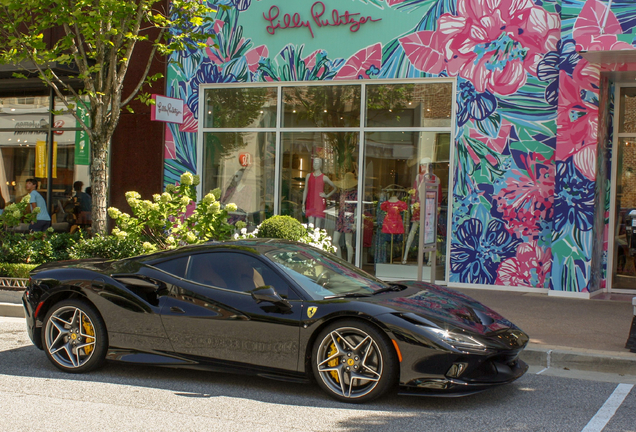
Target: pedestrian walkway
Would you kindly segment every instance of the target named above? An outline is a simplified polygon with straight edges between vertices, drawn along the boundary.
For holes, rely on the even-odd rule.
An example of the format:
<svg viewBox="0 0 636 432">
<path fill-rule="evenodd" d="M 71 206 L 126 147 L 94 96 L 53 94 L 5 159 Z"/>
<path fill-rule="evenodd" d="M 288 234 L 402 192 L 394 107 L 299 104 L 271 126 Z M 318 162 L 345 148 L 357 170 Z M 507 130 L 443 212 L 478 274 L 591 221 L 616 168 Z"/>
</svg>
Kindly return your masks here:
<svg viewBox="0 0 636 432">
<path fill-rule="evenodd" d="M 633 316 L 632 295 L 605 295 L 592 299 L 579 299 L 550 296 L 544 293 L 534 293 L 477 289 L 459 289 L 464 293 L 486 305 L 514 323 L 530 336 L 530 342 L 522 357 L 529 365 L 623 374 L 636 376 L 636 355 L 624 347 L 630 333 Z"/>
</svg>

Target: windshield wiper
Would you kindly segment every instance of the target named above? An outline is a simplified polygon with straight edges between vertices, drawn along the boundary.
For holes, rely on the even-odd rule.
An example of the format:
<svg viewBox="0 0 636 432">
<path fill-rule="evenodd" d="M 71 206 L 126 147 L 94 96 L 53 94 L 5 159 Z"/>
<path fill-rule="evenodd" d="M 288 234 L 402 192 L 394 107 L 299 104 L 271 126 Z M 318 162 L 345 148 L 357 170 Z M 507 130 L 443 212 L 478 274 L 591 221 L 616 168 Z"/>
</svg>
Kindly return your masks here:
<svg viewBox="0 0 636 432">
<path fill-rule="evenodd" d="M 375 291 L 372 295 L 375 295 L 387 292 L 396 291 L 401 291 L 407 288 L 406 287 L 405 285 L 393 284 L 392 284 L 388 286 Z"/>
<path fill-rule="evenodd" d="M 351 292 L 353 293 L 347 293 L 335 295 L 327 296 L 323 297 L 323 299 L 347 298 L 362 297 L 368 297 L 372 294 L 359 293 L 355 293 Z"/>
</svg>

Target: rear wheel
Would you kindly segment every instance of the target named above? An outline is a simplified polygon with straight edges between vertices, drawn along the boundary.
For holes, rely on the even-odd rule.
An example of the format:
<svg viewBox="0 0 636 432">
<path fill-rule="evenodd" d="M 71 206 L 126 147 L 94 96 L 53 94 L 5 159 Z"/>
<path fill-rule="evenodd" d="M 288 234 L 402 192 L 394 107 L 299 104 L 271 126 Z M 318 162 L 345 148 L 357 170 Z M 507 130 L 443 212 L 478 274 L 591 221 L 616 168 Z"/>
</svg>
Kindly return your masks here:
<svg viewBox="0 0 636 432">
<path fill-rule="evenodd" d="M 107 335 L 104 322 L 96 310 L 89 304 L 81 300 L 65 300 L 54 305 L 45 316 L 42 337 L 43 346 L 50 361 L 61 370 L 74 373 L 80 373 L 89 371 L 103 364 L 107 348 Z"/>
<path fill-rule="evenodd" d="M 337 321 L 323 330 L 318 337 L 312 351 L 312 367 L 317 382 L 329 395 L 341 401 L 356 403 L 367 402 L 380 396 L 393 386 L 397 377 L 398 361 L 387 336 L 373 326 L 358 320 Z"/>
</svg>

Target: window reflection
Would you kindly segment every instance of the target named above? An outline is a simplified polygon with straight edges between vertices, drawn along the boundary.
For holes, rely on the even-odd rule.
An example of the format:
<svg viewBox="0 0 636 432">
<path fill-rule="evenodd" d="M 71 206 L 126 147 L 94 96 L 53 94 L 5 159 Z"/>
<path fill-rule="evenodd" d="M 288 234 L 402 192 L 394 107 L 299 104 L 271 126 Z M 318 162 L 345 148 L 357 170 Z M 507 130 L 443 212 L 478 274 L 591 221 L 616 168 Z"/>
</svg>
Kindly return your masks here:
<svg viewBox="0 0 636 432">
<path fill-rule="evenodd" d="M 19 201 L 26 193 L 26 179 L 35 178 L 38 182 L 37 190 L 45 200 L 51 218 L 52 226 L 56 231 L 67 231 L 90 224 L 90 204 L 86 205 L 86 188 L 90 186 L 89 166 L 90 162 L 88 139 L 80 140 L 77 132 L 78 124 L 71 112 L 55 97 L 54 116 L 49 112 L 50 96 L 36 95 L 21 96 L 0 98 L 0 129 L 4 129 L 0 134 L 0 192 L 6 203 Z M 48 180 L 49 133 L 52 135 L 53 145 L 52 183 L 50 187 L 52 196 L 47 198 Z M 72 199 L 77 196 L 83 198 L 84 207 L 75 206 Z M 78 150 L 84 152 L 86 157 L 78 161 Z M 81 189 L 79 196 L 73 188 L 74 184 Z"/>
<path fill-rule="evenodd" d="M 204 127 L 209 128 L 254 128 L 261 127 L 270 128 L 276 126 L 276 110 L 277 92 L 276 88 L 269 88 L 255 87 L 253 88 L 230 88 L 207 90 L 205 94 L 204 119 Z"/>
<path fill-rule="evenodd" d="M 434 83 L 432 84 L 423 84 L 371 85 L 367 86 L 367 127 L 450 127 L 451 121 L 452 83 Z"/>
<path fill-rule="evenodd" d="M 283 108 L 284 112 L 283 127 L 289 128 L 296 127 L 360 127 L 360 86 L 336 85 L 338 86 L 322 86 L 288 87 L 283 88 Z"/>
<path fill-rule="evenodd" d="M 248 229 L 252 229 L 266 218 L 273 214 L 275 158 L 275 134 L 267 132 L 239 133 L 204 133 L 204 155 L 203 190 L 204 195 L 215 188 L 221 188 L 221 203 L 234 203 L 238 207 L 237 211 L 232 213 L 229 222 L 233 223 L 239 220 L 245 221 L 248 225 Z"/>
</svg>

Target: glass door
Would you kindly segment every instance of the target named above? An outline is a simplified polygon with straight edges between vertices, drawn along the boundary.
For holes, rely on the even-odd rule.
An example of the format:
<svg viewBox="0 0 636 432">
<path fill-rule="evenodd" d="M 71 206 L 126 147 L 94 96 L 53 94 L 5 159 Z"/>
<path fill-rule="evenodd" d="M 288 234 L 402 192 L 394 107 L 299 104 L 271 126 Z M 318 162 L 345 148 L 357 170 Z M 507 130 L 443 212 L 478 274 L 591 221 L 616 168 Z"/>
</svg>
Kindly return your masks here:
<svg viewBox="0 0 636 432">
<path fill-rule="evenodd" d="M 612 268 L 612 288 L 636 290 L 636 88 L 625 87 L 620 89 L 618 124 L 618 138 L 614 149 L 615 163 L 615 191 L 613 196 L 615 207 L 614 230 L 614 240 Z"/>
</svg>

